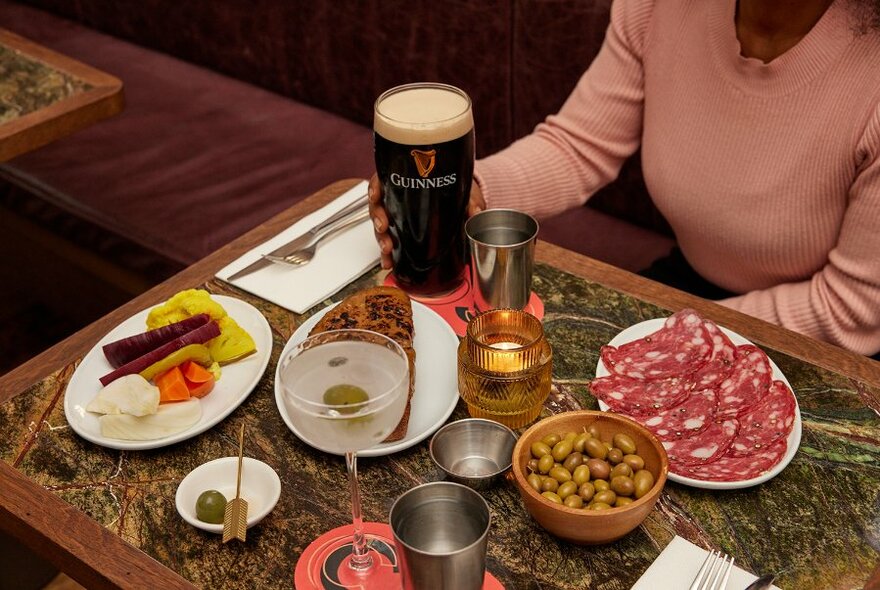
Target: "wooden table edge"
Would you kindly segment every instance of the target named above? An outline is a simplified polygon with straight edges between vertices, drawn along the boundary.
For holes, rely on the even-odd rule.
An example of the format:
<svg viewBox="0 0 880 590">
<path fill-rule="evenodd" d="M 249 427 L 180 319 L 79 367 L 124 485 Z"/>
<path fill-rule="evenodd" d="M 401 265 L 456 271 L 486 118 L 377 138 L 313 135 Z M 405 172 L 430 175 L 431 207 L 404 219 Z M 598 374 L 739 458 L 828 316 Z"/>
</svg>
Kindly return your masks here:
<svg viewBox="0 0 880 590">
<path fill-rule="evenodd" d="M 190 583 L 44 488 L 26 478 L 5 462 L 0 463 L 0 528 L 49 559 L 76 580 L 96 590 L 141 587 L 132 580 L 132 575 L 142 576 L 148 586 L 165 588 L 192 588 Z M 875 384 L 880 383 L 875 362 L 827 344 L 814 341 L 784 329 L 754 319 L 719 305 L 667 287 L 547 243 L 538 244 L 536 259 L 570 273 L 589 278 L 604 285 L 669 309 L 692 307 L 754 341 L 838 372 L 849 368 L 848 376 Z M 348 179 L 335 182 L 279 214 L 161 284 L 148 291 L 0 378 L 0 403 L 7 401 L 33 384 L 85 354 L 106 332 L 131 315 L 165 299 L 177 291 L 210 281 L 218 270 L 245 252 L 281 231 L 298 219 L 335 198 L 362 180 Z M 117 555 L 126 556 L 123 564 L 116 563 Z"/>
<path fill-rule="evenodd" d="M 89 89 L 61 100 L 49 106 L 0 125 L 0 163 L 16 156 L 40 147 L 121 112 L 124 107 L 123 82 L 117 78 L 88 65 L 39 45 L 6 29 L 0 28 L 0 45 L 4 45 L 48 66 L 89 84 Z"/>
</svg>

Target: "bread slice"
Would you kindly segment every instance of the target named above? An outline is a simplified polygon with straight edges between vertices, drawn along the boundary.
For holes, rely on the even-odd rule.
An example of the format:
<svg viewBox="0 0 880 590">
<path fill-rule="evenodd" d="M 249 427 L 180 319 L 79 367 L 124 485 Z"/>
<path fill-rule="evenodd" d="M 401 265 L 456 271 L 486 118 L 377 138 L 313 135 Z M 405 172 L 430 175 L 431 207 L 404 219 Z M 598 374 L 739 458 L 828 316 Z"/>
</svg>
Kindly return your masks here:
<svg viewBox="0 0 880 590">
<path fill-rule="evenodd" d="M 408 425 L 415 380 L 414 324 L 410 299 L 400 288 L 385 286 L 377 286 L 362 290 L 348 297 L 324 315 L 311 331 L 310 335 L 331 330 L 344 329 L 363 329 L 380 333 L 396 341 L 405 352 L 409 360 L 410 377 L 408 397 L 403 416 L 395 429 L 383 442 L 393 442 L 405 437 Z"/>
</svg>

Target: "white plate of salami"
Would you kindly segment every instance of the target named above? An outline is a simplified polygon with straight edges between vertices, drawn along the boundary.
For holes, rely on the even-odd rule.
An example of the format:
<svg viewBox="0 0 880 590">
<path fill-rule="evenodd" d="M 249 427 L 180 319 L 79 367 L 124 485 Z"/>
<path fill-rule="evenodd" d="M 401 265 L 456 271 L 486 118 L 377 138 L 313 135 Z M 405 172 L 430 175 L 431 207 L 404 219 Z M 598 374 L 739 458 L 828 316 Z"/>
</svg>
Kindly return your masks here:
<svg viewBox="0 0 880 590">
<path fill-rule="evenodd" d="M 459 398 L 456 370 L 458 339 L 451 327 L 434 311 L 420 303 L 411 301 L 415 334 L 413 346 L 416 351 L 415 370 L 416 379 L 409 422 L 405 437 L 397 441 L 381 443 L 371 448 L 357 453 L 359 457 L 372 457 L 388 455 L 412 447 L 425 439 L 445 423 L 454 410 Z M 278 370 L 276 366 L 275 391 L 276 403 L 283 420 L 296 436 L 314 448 L 327 452 L 333 452 L 310 441 L 296 429 L 290 417 L 291 410 L 279 385 Z M 337 304 L 334 304 L 316 313 L 301 324 L 288 341 L 279 358 L 283 358 L 289 350 L 307 338 L 309 333 L 326 313 Z"/>
<path fill-rule="evenodd" d="M 209 429 L 224 419 L 246 399 L 263 375 L 270 359 L 272 348 L 272 335 L 270 326 L 260 311 L 246 302 L 229 296 L 211 295 L 212 299 L 221 305 L 236 322 L 252 336 L 257 350 L 245 358 L 222 366 L 222 373 L 211 393 L 200 400 L 201 415 L 197 422 L 187 429 L 168 436 L 146 440 L 127 440 L 103 436 L 98 415 L 85 409 L 103 387 L 99 379 L 114 370 L 101 348 L 106 344 L 143 332 L 150 309 L 146 309 L 130 317 L 108 333 L 86 354 L 71 378 L 65 391 L 64 408 L 67 420 L 71 428 L 81 437 L 100 446 L 123 450 L 144 450 L 164 447 L 193 437 Z"/>
<path fill-rule="evenodd" d="M 670 458 L 669 480 L 705 489 L 736 489 L 758 485 L 778 475 L 793 458 L 799 446 L 802 428 L 799 408 L 790 384 L 779 368 L 764 352 L 742 336 L 701 317 L 695 311 L 686 309 L 669 317 L 647 320 L 623 330 L 601 349 L 595 377 L 589 386 L 603 411 L 612 411 L 629 416 L 650 430 L 661 440 Z"/>
</svg>

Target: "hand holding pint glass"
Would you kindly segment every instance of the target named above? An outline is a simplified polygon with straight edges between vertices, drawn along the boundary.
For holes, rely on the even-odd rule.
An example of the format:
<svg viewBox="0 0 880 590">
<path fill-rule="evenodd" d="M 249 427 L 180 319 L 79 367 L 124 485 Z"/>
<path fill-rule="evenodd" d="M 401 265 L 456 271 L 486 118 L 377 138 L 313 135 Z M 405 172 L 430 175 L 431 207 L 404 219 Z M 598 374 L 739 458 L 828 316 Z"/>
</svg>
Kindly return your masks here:
<svg viewBox="0 0 880 590">
<path fill-rule="evenodd" d="M 384 198 L 395 278 L 401 287 L 412 294 L 433 295 L 453 290 L 464 280 L 467 246 L 464 231 L 471 191 L 474 157 L 474 140 L 473 119 L 470 99 L 463 91 L 448 85 L 433 83 L 417 83 L 395 87 L 382 94 L 374 105 L 374 133 L 376 168 Z"/>
</svg>

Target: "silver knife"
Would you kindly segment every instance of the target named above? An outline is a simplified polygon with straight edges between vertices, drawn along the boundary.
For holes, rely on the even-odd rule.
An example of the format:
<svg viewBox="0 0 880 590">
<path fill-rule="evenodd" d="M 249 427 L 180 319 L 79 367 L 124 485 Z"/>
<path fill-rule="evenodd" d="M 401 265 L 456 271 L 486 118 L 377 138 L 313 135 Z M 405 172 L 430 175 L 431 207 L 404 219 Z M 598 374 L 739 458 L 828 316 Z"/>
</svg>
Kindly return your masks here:
<svg viewBox="0 0 880 590">
<path fill-rule="evenodd" d="M 367 194 L 364 195 L 329 218 L 315 226 L 300 236 L 271 251 L 268 255 L 275 257 L 284 257 L 306 246 L 319 234 L 326 228 L 350 216 L 355 215 L 367 206 Z M 226 282 L 230 282 L 274 264 L 271 260 L 262 257 L 249 265 L 226 278 Z"/>
</svg>

